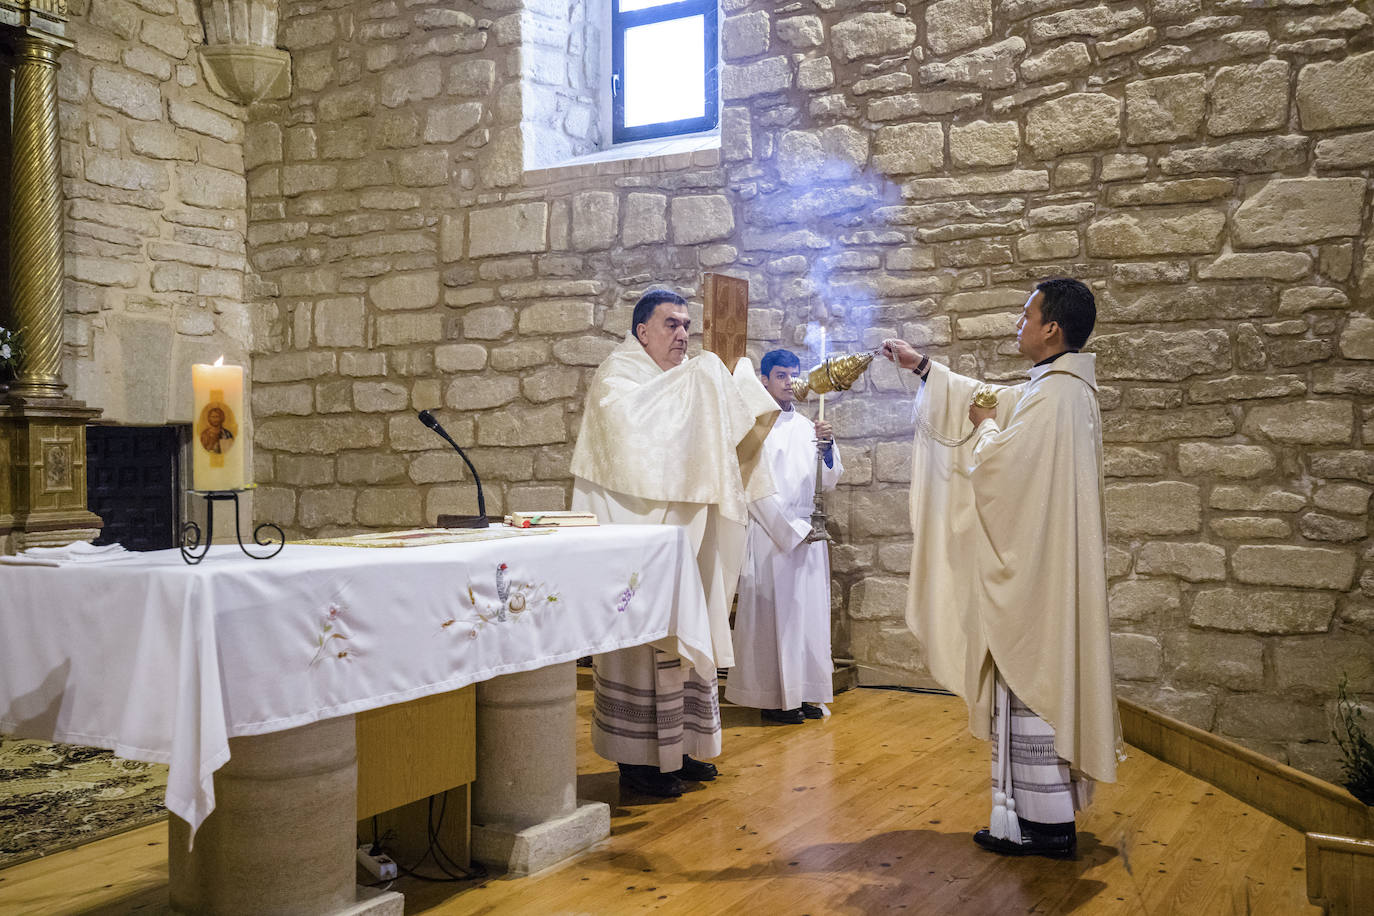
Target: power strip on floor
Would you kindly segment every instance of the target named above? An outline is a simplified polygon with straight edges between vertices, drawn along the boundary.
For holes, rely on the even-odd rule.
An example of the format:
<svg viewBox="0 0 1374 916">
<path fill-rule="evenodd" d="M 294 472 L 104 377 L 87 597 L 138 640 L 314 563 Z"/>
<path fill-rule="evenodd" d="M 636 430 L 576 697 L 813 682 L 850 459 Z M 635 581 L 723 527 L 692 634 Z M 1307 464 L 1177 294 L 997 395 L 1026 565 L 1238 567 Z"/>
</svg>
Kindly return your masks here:
<svg viewBox="0 0 1374 916">
<path fill-rule="evenodd" d="M 374 854 L 371 845 L 365 844 L 357 848 L 357 859 L 360 865 L 379 880 L 393 880 L 397 878 L 398 872 L 396 863 L 379 850 Z"/>
</svg>

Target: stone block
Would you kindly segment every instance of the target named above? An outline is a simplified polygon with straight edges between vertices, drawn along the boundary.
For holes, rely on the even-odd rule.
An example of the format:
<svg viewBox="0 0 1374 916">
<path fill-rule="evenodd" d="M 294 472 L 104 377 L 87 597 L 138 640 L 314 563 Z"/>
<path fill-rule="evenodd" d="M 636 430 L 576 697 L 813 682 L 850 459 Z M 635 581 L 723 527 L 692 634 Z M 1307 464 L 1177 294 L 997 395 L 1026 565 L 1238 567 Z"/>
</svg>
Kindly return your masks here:
<svg viewBox="0 0 1374 916">
<path fill-rule="evenodd" d="M 851 617 L 857 619 L 904 618 L 906 609 L 908 584 L 906 579 L 867 576 L 856 583 L 850 591 L 848 610 Z"/>
<path fill-rule="evenodd" d="M 425 111 L 423 138 L 425 143 L 452 143 L 458 140 L 481 123 L 485 107 L 479 102 L 465 102 L 436 106 Z"/>
<path fill-rule="evenodd" d="M 313 321 L 315 344 L 325 347 L 359 347 L 364 345 L 365 317 L 365 307 L 360 297 L 338 297 L 321 300 L 315 303 Z"/>
<path fill-rule="evenodd" d="M 1115 146 L 1120 140 L 1121 101 L 1110 96 L 1093 93 L 1072 93 L 1034 106 L 1028 113 L 1026 120 L 1026 140 L 1037 159 L 1054 159 L 1066 154 Z"/>
<path fill-rule="evenodd" d="M 966 125 L 951 125 L 949 135 L 950 157 L 955 165 L 963 167 L 993 167 L 1013 164 L 1017 160 L 1019 151 L 1019 128 L 1016 121 L 990 122 L 979 120 Z M 938 125 L 913 125 L 918 126 L 934 126 L 939 131 Z"/>
<path fill-rule="evenodd" d="M 355 517 L 359 524 L 371 527 L 389 527 L 404 528 L 423 524 L 424 520 L 421 504 L 422 497 L 420 491 L 412 487 L 392 488 L 367 487 L 359 492 L 355 508 Z"/>
<path fill-rule="evenodd" d="M 633 192 L 627 195 L 625 219 L 622 231 L 622 244 L 627 248 L 642 245 L 666 242 L 668 235 L 667 210 L 668 200 L 665 195 L 655 193 Z"/>
<path fill-rule="evenodd" d="M 1218 403 L 1233 400 L 1276 398 L 1306 393 L 1307 387 L 1298 375 L 1281 375 L 1272 377 L 1232 376 L 1226 378 L 1196 382 L 1191 385 L 1188 392 L 1189 402 L 1197 404 Z"/>
<path fill-rule="evenodd" d="M 1258 446 L 1236 445 L 1218 445 L 1207 443 L 1184 443 L 1179 446 L 1178 455 L 1179 470 L 1186 477 L 1211 476 L 1227 478 L 1251 478 L 1265 475 L 1276 470 L 1277 462 L 1273 453 L 1268 449 Z"/>
<path fill-rule="evenodd" d="M 1214 79 L 1211 96 L 1211 113 L 1207 123 L 1209 135 L 1218 136 L 1239 133 L 1274 130 L 1284 126 L 1288 119 L 1289 64 L 1282 60 L 1270 60 L 1260 64 L 1218 68 Z"/>
<path fill-rule="evenodd" d="M 1108 531 L 1115 536 L 1162 535 L 1195 533 L 1201 530 L 1201 491 L 1197 485 L 1176 481 L 1154 483 L 1129 483 L 1108 485 L 1104 490 Z"/>
<path fill-rule="evenodd" d="M 1014 337 L 1017 332 L 1017 326 L 1020 317 L 1020 313 L 999 313 L 995 314 L 984 314 L 958 318 L 955 323 L 955 330 L 961 340 L 969 340 L 989 338 L 1003 338 Z"/>
<path fill-rule="evenodd" d="M 1339 349 L 1342 356 L 1348 359 L 1365 360 L 1374 360 L 1374 319 L 1359 314 L 1350 316 L 1342 330 L 1339 340 Z"/>
<path fill-rule="evenodd" d="M 382 413 L 393 412 L 405 409 L 409 403 L 409 392 L 405 385 L 394 382 L 381 382 L 359 381 L 352 384 L 354 409 L 363 413 Z"/>
<path fill-rule="evenodd" d="M 449 95 L 468 96 L 485 96 L 490 94 L 495 84 L 495 60 L 466 60 L 450 65 L 447 75 L 447 91 Z"/>
<path fill-rule="evenodd" d="M 875 136 L 874 165 L 885 174 L 917 174 L 941 170 L 944 164 L 944 133 L 940 124 L 913 123 L 897 126 L 878 128 Z"/>
<path fill-rule="evenodd" d="M 1235 180 L 1227 178 L 1201 178 L 1148 183 L 1108 188 L 1108 203 L 1116 207 L 1168 204 L 1205 201 L 1230 198 L 1234 194 Z"/>
<path fill-rule="evenodd" d="M 575 397 L 578 393 L 583 372 L 575 368 L 558 366 L 550 366 L 535 372 L 521 380 L 521 391 L 525 398 L 533 403 L 542 403 L 553 400 Z"/>
<path fill-rule="evenodd" d="M 747 59 L 767 52 L 769 47 L 770 27 L 769 13 L 763 9 L 741 15 L 727 17 L 720 23 L 721 43 L 724 60 L 731 61 Z"/>
<path fill-rule="evenodd" d="M 1282 690 L 1305 690 L 1325 696 L 1332 695 L 1342 675 L 1348 677 L 1350 690 L 1364 695 L 1374 689 L 1374 639 L 1345 632 L 1326 637 L 1312 636 L 1278 640 L 1275 644 L 1273 658 L 1276 685 Z"/>
<path fill-rule="evenodd" d="M 1005 88 L 1013 85 L 1017 82 L 1016 62 L 1025 53 L 1026 43 L 1021 37 L 1012 37 L 991 45 L 974 50 L 944 62 L 933 62 L 922 66 L 920 70 L 920 81 L 926 85 L 963 85 L 986 89 Z"/>
<path fill-rule="evenodd" d="M 401 483 L 406 481 L 406 462 L 403 455 L 384 453 L 345 452 L 338 457 L 338 481 L 344 484 L 370 484 Z M 456 457 L 451 451 L 446 453 L 450 460 L 458 462 Z"/>
<path fill-rule="evenodd" d="M 479 445 L 512 447 L 542 445 L 567 441 L 568 437 L 563 405 L 554 404 L 549 406 L 524 409 L 512 409 L 478 416 L 476 423 L 477 441 Z"/>
<path fill-rule="evenodd" d="M 1365 167 L 1374 164 L 1374 130 L 1319 140 L 1316 149 L 1318 169 L 1349 169 Z"/>
<path fill-rule="evenodd" d="M 1348 515 L 1365 515 L 1369 510 L 1370 488 L 1359 485 L 1344 483 L 1336 483 L 1319 486 L 1313 495 L 1313 504 L 1321 509 Z"/>
<path fill-rule="evenodd" d="M 1200 591 L 1195 595 L 1189 617 L 1190 625 L 1202 628 L 1263 634 L 1287 634 L 1327 632 L 1335 610 L 1335 597 L 1331 595 L 1284 591 L 1248 591 L 1228 587 Z"/>
<path fill-rule="evenodd" d="M 1183 409 L 1166 414 L 1155 412 L 1112 412 L 1103 417 L 1103 442 L 1150 442 L 1174 439 L 1220 437 L 1232 435 L 1236 430 L 1236 422 L 1228 410 L 1215 408 Z"/>
<path fill-rule="evenodd" d="M 383 426 L 380 418 L 370 417 L 345 416 L 339 417 L 274 418 L 255 423 L 254 444 L 259 448 L 303 454 L 332 455 L 344 450 L 380 447 L 383 441 Z"/>
<path fill-rule="evenodd" d="M 90 86 L 91 96 L 102 105 L 141 121 L 159 121 L 163 116 L 161 91 L 157 83 L 129 72 L 98 65 L 91 71 Z"/>
<path fill-rule="evenodd" d="M 1359 178 L 1299 178 L 1272 180 L 1241 204 L 1233 217 L 1232 239 L 1240 247 L 1260 247 L 1277 244 L 1293 245 L 1359 234 L 1364 194 L 1364 180 Z"/>
<path fill-rule="evenodd" d="M 485 209 L 472 210 L 469 215 L 469 255 L 475 258 L 522 253 L 547 251 L 548 247 L 549 205 L 545 201 L 532 201 Z"/>
<path fill-rule="evenodd" d="M 1268 251 L 1252 253 L 1224 253 L 1211 263 L 1198 268 L 1199 279 L 1236 279 L 1265 278 L 1288 281 L 1293 281 L 1307 276 L 1312 267 L 1312 259 L 1310 255 L 1300 252 L 1283 252 Z M 1284 296 L 1290 291 L 1284 289 Z"/>
<path fill-rule="evenodd" d="M 594 303 L 585 301 L 552 300 L 537 302 L 521 309 L 519 316 L 519 332 L 523 335 L 546 335 L 588 330 L 594 326 Z"/>
<path fill-rule="evenodd" d="M 1174 581 L 1163 579 L 1135 579 L 1118 582 L 1109 589 L 1108 600 L 1112 622 L 1151 622 L 1166 625 L 1181 606 L 1181 593 L 1179 585 Z"/>
<path fill-rule="evenodd" d="M 1164 175 L 1176 175 L 1200 172 L 1272 173 L 1294 168 L 1306 164 L 1309 139 L 1302 136 L 1271 135 L 1263 138 L 1252 138 L 1183 149 L 1175 149 L 1158 160 L 1158 167 Z"/>
<path fill-rule="evenodd" d="M 1283 519 L 1264 517 L 1245 517 L 1214 517 L 1209 523 L 1209 530 L 1215 537 L 1239 541 L 1250 541 L 1268 539 L 1285 539 L 1291 536 L 1292 529 L 1289 523 Z"/>
<path fill-rule="evenodd" d="M 1027 82 L 1035 82 L 1081 72 L 1092 66 L 1092 60 L 1086 45 L 1080 42 L 1066 42 L 1039 54 L 1028 57 L 1023 61 L 1020 68 L 1022 76 Z"/>
<path fill-rule="evenodd" d="M 723 101 L 738 101 L 781 92 L 790 88 L 793 81 L 792 69 L 787 57 L 779 56 L 764 59 L 748 65 L 724 66 L 721 76 L 721 97 Z"/>
<path fill-rule="evenodd" d="M 391 274 L 373 283 L 369 290 L 369 297 L 374 306 L 384 310 L 407 310 L 430 309 L 439 303 L 439 276 L 437 270 L 409 274 Z"/>
<path fill-rule="evenodd" d="M 466 338 L 485 340 L 497 339 L 505 335 L 515 327 L 515 313 L 509 306 L 491 306 L 469 310 L 462 319 L 463 333 Z"/>
<path fill-rule="evenodd" d="M 1174 576 L 1191 582 L 1222 581 L 1226 578 L 1225 563 L 1225 550 L 1220 546 L 1202 543 L 1182 543 L 1158 541 L 1151 541 L 1141 546 L 1136 557 L 1136 572 L 1145 575 L 1163 575 Z"/>
<path fill-rule="evenodd" d="M 909 496 L 907 488 L 894 488 L 854 491 L 850 504 L 849 519 L 850 535 L 858 541 L 878 537 L 907 536 L 910 532 Z"/>
<path fill-rule="evenodd" d="M 1354 519 L 1337 517 L 1320 513 L 1308 513 L 1299 518 L 1299 531 L 1307 540 L 1337 542 L 1350 542 L 1364 539 L 1368 533 L 1368 524 L 1365 518 Z"/>
<path fill-rule="evenodd" d="M 434 352 L 436 368 L 444 372 L 475 371 L 485 367 L 487 360 L 486 348 L 478 344 L 445 344 L 435 348 Z"/>
<path fill-rule="evenodd" d="M 1210 254 L 1219 248 L 1226 220 L 1224 212 L 1209 208 L 1172 208 L 1165 210 L 1144 210 L 1114 213 L 1093 221 L 1087 228 L 1088 255 L 1098 257 L 1138 257 L 1159 254 Z"/>
<path fill-rule="evenodd" d="M 328 525 L 350 525 L 354 522 L 353 509 L 357 494 L 352 490 L 337 488 L 306 489 L 300 493 L 297 516 L 298 523 L 304 530 L 312 530 Z"/>
<path fill-rule="evenodd" d="M 1166 466 L 1164 456 L 1152 451 L 1123 446 L 1116 446 L 1104 448 L 1104 477 L 1149 477 L 1162 476 Z"/>
<path fill-rule="evenodd" d="M 927 6 L 924 13 L 927 44 L 936 55 L 943 55 L 977 44 L 992 35 L 992 0 L 940 0 Z"/>
<path fill-rule="evenodd" d="M 909 18 L 884 12 L 867 12 L 845 18 L 831 27 L 831 45 L 847 62 L 862 58 L 906 52 L 913 48 L 917 38 L 917 25 Z"/>
<path fill-rule="evenodd" d="M 1174 332 L 1145 330 L 1102 335 L 1092 339 L 1088 348 L 1097 355 L 1099 378 L 1162 381 L 1177 381 L 1199 374 L 1209 374 L 1230 368 L 1230 338 L 1224 330 L 1191 330 Z"/>
<path fill-rule="evenodd" d="M 1217 509 L 1237 511 L 1293 512 L 1307 505 L 1307 499 L 1303 494 L 1275 489 L 1269 486 L 1239 486 L 1229 485 L 1213 487 L 1209 499 L 1209 506 Z"/>
<path fill-rule="evenodd" d="M 295 385 L 273 386 L 256 385 L 252 391 L 251 401 L 254 419 L 259 419 L 270 416 L 290 415 L 307 416 L 313 413 L 313 390 L 309 384 L 297 384 Z"/>
<path fill-rule="evenodd" d="M 571 232 L 572 248 L 579 251 L 608 249 L 615 241 L 618 233 L 619 213 L 617 196 L 612 192 L 604 191 L 587 191 L 574 194 L 571 206 L 572 227 Z"/>
<path fill-rule="evenodd" d="M 1255 741 L 1271 741 L 1278 735 L 1289 741 L 1322 741 L 1330 734 L 1330 727 L 1325 710 L 1319 705 L 1307 701 L 1278 698 L 1261 694 L 1241 694 L 1223 698 L 1217 714 L 1216 732 L 1224 736 Z"/>
<path fill-rule="evenodd" d="M 1263 685 L 1263 641 L 1256 636 L 1213 632 L 1183 630 L 1165 636 L 1165 662 L 1173 672 L 1173 679 L 1184 684 L 1204 684 L 1225 687 L 1231 690 L 1257 690 Z"/>
<path fill-rule="evenodd" d="M 1031 232 L 1018 237 L 1016 241 L 1016 250 L 1019 258 L 1024 261 L 1048 260 L 1074 257 L 1079 253 L 1080 247 L 1078 232 L 1071 230 Z"/>
<path fill-rule="evenodd" d="M 520 379 L 510 376 L 482 377 L 465 376 L 453 380 L 447 385 L 445 396 L 445 405 L 460 410 L 483 410 L 507 404 L 516 399 L 520 393 Z"/>
<path fill-rule="evenodd" d="M 506 372 L 545 363 L 550 359 L 551 347 L 547 341 L 537 340 L 521 340 L 492 350 L 490 356 L 491 367 L 497 371 Z"/>
<path fill-rule="evenodd" d="M 1030 35 L 1036 42 L 1047 42 L 1070 36 L 1104 37 L 1115 32 L 1136 28 L 1144 24 L 1146 14 L 1139 7 L 1133 6 L 1115 10 L 1103 4 L 1083 9 L 1074 9 L 1043 16 L 1030 21 Z"/>
<path fill-rule="evenodd" d="M 398 313 L 381 315 L 375 319 L 376 344 L 383 346 L 436 343 L 444 339 L 443 315 L 435 313 Z"/>
<path fill-rule="evenodd" d="M 1126 140 L 1132 144 L 1155 143 L 1193 137 L 1198 134 L 1206 109 L 1206 79 L 1200 72 L 1132 82 L 1126 85 Z"/>
<path fill-rule="evenodd" d="M 1308 445 L 1351 443 L 1354 429 L 1354 411 L 1352 402 L 1341 400 L 1306 400 L 1279 404 L 1263 404 L 1252 407 L 1246 416 L 1242 428 L 1243 433 L 1249 436 L 1267 438 L 1275 442 Z"/>
<path fill-rule="evenodd" d="M 727 197 L 720 194 L 682 196 L 673 198 L 670 207 L 670 222 L 672 229 L 673 243 L 679 245 L 690 245 L 727 238 L 733 233 L 735 226 L 733 212 Z"/>
<path fill-rule="evenodd" d="M 819 16 L 803 15 L 777 19 L 774 24 L 779 39 L 793 48 L 800 50 L 822 47 L 824 40 L 824 24 Z"/>
<path fill-rule="evenodd" d="M 1348 590 L 1355 579 L 1356 557 L 1352 551 L 1335 549 L 1270 545 L 1243 545 L 1235 549 L 1232 559 L 1233 575 L 1237 581 L 1248 584 L 1283 586 L 1298 588 Z"/>
<path fill-rule="evenodd" d="M 335 482 L 335 459 L 328 457 L 279 455 L 275 457 L 273 478 L 277 483 L 300 487 L 315 487 Z M 255 504 L 262 490 L 257 489 L 254 494 Z"/>
<path fill-rule="evenodd" d="M 1317 130 L 1374 124 L 1374 94 L 1368 90 L 1374 83 L 1374 50 L 1360 54 L 1354 54 L 1338 60 L 1309 63 L 1299 71 L 1296 94 L 1300 121 L 1304 130 Z"/>
<path fill-rule="evenodd" d="M 1160 676 L 1163 663 L 1163 645 L 1157 637 L 1131 633 L 1112 633 L 1111 638 L 1112 659 L 1116 677 L 1123 680 L 1153 680 Z"/>
</svg>

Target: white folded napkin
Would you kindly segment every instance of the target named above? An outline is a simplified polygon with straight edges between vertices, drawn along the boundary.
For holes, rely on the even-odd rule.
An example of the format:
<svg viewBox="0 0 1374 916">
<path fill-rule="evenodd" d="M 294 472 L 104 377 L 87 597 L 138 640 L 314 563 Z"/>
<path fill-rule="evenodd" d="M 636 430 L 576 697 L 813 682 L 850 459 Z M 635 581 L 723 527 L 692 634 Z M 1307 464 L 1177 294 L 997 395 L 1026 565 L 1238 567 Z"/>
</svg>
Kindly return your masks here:
<svg viewBox="0 0 1374 916">
<path fill-rule="evenodd" d="M 0 564 L 15 565 L 30 565 L 55 567 L 67 564 L 85 564 L 98 563 L 135 558 L 138 554 L 126 550 L 121 544 L 98 546 L 83 541 L 66 545 L 57 547 L 33 547 L 14 556 L 0 556 Z"/>
</svg>

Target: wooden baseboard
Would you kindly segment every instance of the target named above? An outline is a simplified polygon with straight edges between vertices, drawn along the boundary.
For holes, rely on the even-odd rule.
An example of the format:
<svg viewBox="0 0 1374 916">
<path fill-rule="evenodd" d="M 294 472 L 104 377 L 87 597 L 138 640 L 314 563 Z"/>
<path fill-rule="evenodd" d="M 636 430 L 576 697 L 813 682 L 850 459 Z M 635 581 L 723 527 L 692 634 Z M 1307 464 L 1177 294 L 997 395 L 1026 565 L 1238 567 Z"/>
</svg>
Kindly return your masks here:
<svg viewBox="0 0 1374 916">
<path fill-rule="evenodd" d="M 1203 780 L 1300 831 L 1361 839 L 1374 839 L 1374 810 L 1343 789 L 1232 742 L 1122 698 L 1119 703 L 1124 741 Z"/>
<path fill-rule="evenodd" d="M 1374 841 L 1312 833 L 1306 835 L 1306 856 L 1307 896 L 1312 903 L 1322 907 L 1327 916 L 1356 916 L 1360 913 L 1367 913 L 1374 898 Z"/>
</svg>

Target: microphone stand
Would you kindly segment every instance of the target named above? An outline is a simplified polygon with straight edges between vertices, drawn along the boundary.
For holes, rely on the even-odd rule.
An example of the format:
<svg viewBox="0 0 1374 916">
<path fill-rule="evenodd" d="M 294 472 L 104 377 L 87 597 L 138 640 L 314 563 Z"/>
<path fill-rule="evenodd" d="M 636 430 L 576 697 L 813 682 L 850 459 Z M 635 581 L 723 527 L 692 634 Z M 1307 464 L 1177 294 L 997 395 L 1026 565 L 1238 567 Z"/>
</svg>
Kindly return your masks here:
<svg viewBox="0 0 1374 916">
<path fill-rule="evenodd" d="M 478 473 L 472 463 L 462 449 L 444 429 L 430 412 L 426 410 L 419 412 L 418 417 L 421 422 L 450 444 L 463 460 L 473 477 L 477 488 L 478 514 L 474 516 L 452 515 L 447 514 L 439 515 L 437 520 L 439 527 L 450 528 L 487 528 L 488 523 L 482 486 Z"/>
</svg>

